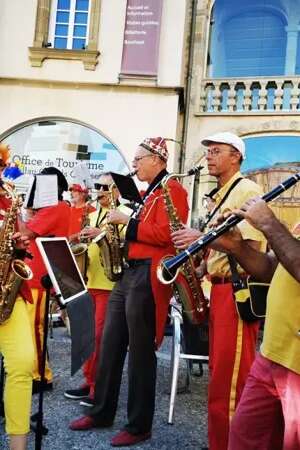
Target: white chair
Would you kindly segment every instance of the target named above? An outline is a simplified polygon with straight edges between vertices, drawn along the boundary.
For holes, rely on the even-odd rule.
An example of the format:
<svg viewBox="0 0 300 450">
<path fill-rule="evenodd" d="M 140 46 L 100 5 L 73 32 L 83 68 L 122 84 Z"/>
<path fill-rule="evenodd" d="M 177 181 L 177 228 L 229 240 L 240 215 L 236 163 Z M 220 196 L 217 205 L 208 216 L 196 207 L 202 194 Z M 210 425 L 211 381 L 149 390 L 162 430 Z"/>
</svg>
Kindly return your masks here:
<svg viewBox="0 0 300 450">
<path fill-rule="evenodd" d="M 181 359 L 188 361 L 189 360 L 194 360 L 202 362 L 208 362 L 208 356 L 194 355 L 192 354 L 182 353 L 182 333 L 181 329 L 182 319 L 181 308 L 180 304 L 171 303 L 171 322 L 173 326 L 172 344 L 171 365 L 171 388 L 169 409 L 168 424 L 173 424 L 174 409 L 177 391 L 178 376 L 180 360 Z M 189 367 L 187 364 L 188 375 L 189 377 Z"/>
</svg>

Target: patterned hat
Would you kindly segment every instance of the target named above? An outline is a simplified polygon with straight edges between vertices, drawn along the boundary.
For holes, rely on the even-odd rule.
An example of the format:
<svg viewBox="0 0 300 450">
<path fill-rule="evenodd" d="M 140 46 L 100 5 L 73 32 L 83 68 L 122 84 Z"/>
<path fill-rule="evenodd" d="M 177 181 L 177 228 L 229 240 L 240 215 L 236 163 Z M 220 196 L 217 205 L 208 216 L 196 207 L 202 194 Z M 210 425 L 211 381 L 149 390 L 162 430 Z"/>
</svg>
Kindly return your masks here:
<svg viewBox="0 0 300 450">
<path fill-rule="evenodd" d="M 168 151 L 165 139 L 161 137 L 158 137 L 154 138 L 145 138 L 141 144 L 139 145 L 145 148 L 147 150 L 155 154 L 159 155 L 159 156 L 163 161 L 167 162 L 168 158 Z"/>
<path fill-rule="evenodd" d="M 6 166 L 10 157 L 10 154 L 9 145 L 1 143 L 0 144 L 0 166 L 4 167 L 5 166 Z"/>
</svg>

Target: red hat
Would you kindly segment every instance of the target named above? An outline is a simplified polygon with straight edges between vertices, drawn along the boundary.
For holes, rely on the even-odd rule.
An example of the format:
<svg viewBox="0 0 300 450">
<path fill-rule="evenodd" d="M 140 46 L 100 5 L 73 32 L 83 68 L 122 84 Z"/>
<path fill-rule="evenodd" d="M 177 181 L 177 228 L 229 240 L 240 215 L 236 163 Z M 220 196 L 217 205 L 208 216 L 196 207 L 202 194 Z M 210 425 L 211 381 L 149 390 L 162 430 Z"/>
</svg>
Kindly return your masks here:
<svg viewBox="0 0 300 450">
<path fill-rule="evenodd" d="M 79 184 L 72 184 L 69 189 L 70 191 L 74 191 L 76 192 L 88 194 L 88 190 L 87 188 L 82 186 Z"/>
<path fill-rule="evenodd" d="M 163 161 L 167 162 L 168 158 L 168 151 L 165 139 L 161 137 L 157 137 L 155 138 L 145 138 L 141 144 L 140 145 L 149 151 L 155 154 L 158 154 Z"/>
</svg>

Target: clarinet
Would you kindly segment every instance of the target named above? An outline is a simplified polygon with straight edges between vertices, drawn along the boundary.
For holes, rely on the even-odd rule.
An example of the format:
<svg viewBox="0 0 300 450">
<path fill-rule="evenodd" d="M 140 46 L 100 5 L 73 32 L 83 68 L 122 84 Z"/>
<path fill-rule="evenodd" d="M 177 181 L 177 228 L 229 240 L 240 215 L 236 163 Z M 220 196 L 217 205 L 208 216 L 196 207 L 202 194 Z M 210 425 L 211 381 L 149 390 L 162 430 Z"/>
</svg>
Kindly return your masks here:
<svg viewBox="0 0 300 450">
<path fill-rule="evenodd" d="M 162 263 L 160 281 L 166 284 L 172 279 L 176 278 L 179 272 L 179 268 L 193 255 L 205 247 L 243 220 L 244 219 L 234 214 L 232 214 L 220 225 L 192 243 L 183 251 L 173 257 L 165 259 Z M 300 179 L 300 171 L 284 181 L 272 190 L 261 197 L 265 202 L 269 202 L 275 199 L 281 194 L 296 184 Z"/>
</svg>

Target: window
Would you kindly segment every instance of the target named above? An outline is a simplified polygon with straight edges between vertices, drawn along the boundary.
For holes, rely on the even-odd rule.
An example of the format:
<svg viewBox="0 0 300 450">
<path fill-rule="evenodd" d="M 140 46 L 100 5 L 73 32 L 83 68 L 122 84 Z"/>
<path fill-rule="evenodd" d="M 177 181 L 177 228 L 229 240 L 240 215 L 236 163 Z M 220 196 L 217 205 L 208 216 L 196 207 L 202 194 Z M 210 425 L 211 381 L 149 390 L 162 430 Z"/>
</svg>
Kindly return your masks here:
<svg viewBox="0 0 300 450">
<path fill-rule="evenodd" d="M 85 49 L 88 45 L 88 31 L 90 15 L 90 5 L 91 1 L 87 0 L 54 0 L 54 5 L 51 12 L 49 32 L 49 42 L 53 48 L 64 49 Z"/>
<path fill-rule="evenodd" d="M 37 0 L 37 16 L 34 42 L 33 46 L 29 48 L 29 56 L 32 66 L 40 67 L 45 59 L 65 59 L 82 60 L 85 70 L 94 70 L 98 62 L 99 51 L 98 50 L 98 40 L 100 17 L 100 6 L 101 0 Z"/>
<path fill-rule="evenodd" d="M 65 174 L 69 183 L 81 182 L 79 178 L 80 173 L 75 169 L 77 165 L 83 164 L 87 167 L 92 184 L 98 182 L 99 176 L 102 172 L 114 171 L 120 173 L 126 174 L 129 170 L 124 157 L 118 147 L 112 142 L 100 131 L 83 123 L 55 117 L 47 117 L 15 126 L 13 130 L 9 130 L 0 140 L 2 142 L 10 145 L 12 162 L 17 160 L 21 162 L 24 175 L 18 179 L 18 186 L 20 190 L 24 190 L 28 184 L 30 175 L 38 173 L 45 167 L 55 166 Z M 82 172 L 84 177 L 86 172 Z"/>
<path fill-rule="evenodd" d="M 288 15 L 285 7 L 286 1 L 279 2 L 275 0 L 268 2 L 262 2 L 258 0 L 250 0 L 242 2 L 238 0 L 216 0 L 211 19 L 211 28 L 208 75 L 215 78 L 219 77 L 278 76 L 285 74 L 286 69 L 291 73 L 288 58 L 292 57 L 287 53 L 287 45 L 290 45 L 289 26 L 295 19 L 298 9 Z M 300 5 L 300 0 L 294 1 Z"/>
</svg>

